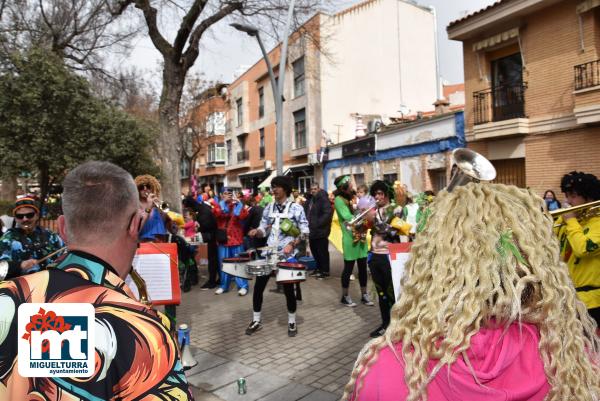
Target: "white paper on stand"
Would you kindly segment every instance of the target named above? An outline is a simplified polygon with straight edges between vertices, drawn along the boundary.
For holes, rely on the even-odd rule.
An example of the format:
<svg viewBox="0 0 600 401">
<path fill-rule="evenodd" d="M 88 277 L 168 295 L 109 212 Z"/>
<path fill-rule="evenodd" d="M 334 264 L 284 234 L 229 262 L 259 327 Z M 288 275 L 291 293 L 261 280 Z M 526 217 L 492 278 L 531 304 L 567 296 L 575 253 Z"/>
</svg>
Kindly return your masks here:
<svg viewBox="0 0 600 401">
<path fill-rule="evenodd" d="M 401 286 L 400 282 L 405 270 L 405 265 L 408 260 L 410 256 L 410 253 L 396 253 L 394 258 L 390 258 L 392 278 L 395 298 L 396 302 L 399 298 L 401 293 Z"/>
<path fill-rule="evenodd" d="M 141 254 L 135 256 L 133 260 L 133 267 L 145 281 L 147 289 L 148 295 L 151 301 L 156 301 L 169 300 L 173 298 L 171 277 L 170 270 L 170 259 L 168 254 Z M 128 275 L 125 281 L 138 300 L 139 298 L 139 293 L 131 277 Z"/>
</svg>

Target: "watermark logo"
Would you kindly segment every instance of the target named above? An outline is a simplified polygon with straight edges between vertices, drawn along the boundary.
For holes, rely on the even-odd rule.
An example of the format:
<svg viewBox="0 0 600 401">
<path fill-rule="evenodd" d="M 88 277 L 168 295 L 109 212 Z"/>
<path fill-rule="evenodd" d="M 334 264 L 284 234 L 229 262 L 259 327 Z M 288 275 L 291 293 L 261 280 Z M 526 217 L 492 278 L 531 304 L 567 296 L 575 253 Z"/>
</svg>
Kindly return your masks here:
<svg viewBox="0 0 600 401">
<path fill-rule="evenodd" d="M 94 345 L 94 305 L 83 303 L 26 303 L 19 306 L 18 313 L 18 366 L 19 374 L 24 377 L 91 377 L 94 371 L 95 356 Z"/>
</svg>

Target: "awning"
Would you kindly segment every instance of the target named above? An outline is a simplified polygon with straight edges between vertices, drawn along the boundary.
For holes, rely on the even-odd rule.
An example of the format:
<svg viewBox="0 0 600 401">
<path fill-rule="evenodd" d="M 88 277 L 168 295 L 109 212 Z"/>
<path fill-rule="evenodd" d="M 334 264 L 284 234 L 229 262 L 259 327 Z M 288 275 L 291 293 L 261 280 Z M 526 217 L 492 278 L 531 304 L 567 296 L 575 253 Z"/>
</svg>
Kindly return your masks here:
<svg viewBox="0 0 600 401">
<path fill-rule="evenodd" d="M 588 11 L 599 6 L 600 6 L 600 0 L 585 0 L 577 5 L 576 10 L 578 14 L 580 14 Z"/>
<path fill-rule="evenodd" d="M 287 175 L 301 171 L 311 172 L 309 171 L 314 168 L 313 166 L 308 163 L 304 163 L 304 164 L 295 165 L 291 166 L 285 166 L 284 173 L 282 174 L 287 176 Z"/>
<path fill-rule="evenodd" d="M 271 180 L 277 175 L 277 171 L 276 170 L 272 170 L 270 174 L 262 183 L 258 185 L 258 188 L 262 189 L 265 188 L 270 188 L 271 184 Z"/>
<path fill-rule="evenodd" d="M 243 178 L 250 178 L 257 177 L 262 175 L 266 175 L 268 172 L 269 171 L 262 169 L 264 170 L 256 170 L 238 174 L 238 177 Z"/>
<path fill-rule="evenodd" d="M 501 33 L 492 36 L 477 42 L 473 46 L 473 51 L 476 52 L 488 49 L 500 44 L 507 42 L 519 37 L 519 28 L 517 27 Z"/>
</svg>

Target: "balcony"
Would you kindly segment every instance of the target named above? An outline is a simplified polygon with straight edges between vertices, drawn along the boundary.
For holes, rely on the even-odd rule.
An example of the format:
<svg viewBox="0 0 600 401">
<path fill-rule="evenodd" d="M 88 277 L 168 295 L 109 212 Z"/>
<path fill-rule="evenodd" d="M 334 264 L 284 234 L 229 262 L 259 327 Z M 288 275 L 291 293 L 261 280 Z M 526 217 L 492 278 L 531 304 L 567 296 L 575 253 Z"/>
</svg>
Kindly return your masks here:
<svg viewBox="0 0 600 401">
<path fill-rule="evenodd" d="M 574 106 L 574 114 L 578 124 L 587 124 L 600 122 L 600 60 L 596 60 L 574 66 L 574 93 L 575 97 Z"/>
<path fill-rule="evenodd" d="M 511 85 L 505 85 L 487 89 L 473 93 L 474 115 L 474 124 L 476 125 L 519 118 L 525 118 L 525 95 L 526 83 Z"/>
<path fill-rule="evenodd" d="M 525 114 L 525 90 L 527 87 L 526 83 L 520 83 L 515 85 L 507 85 L 491 88 L 473 93 L 473 97 L 474 125 L 471 134 L 467 133 L 467 140 L 476 140 L 505 137 L 516 135 L 525 135 L 529 133 L 529 121 Z"/>
<path fill-rule="evenodd" d="M 245 150 L 237 152 L 237 162 L 240 163 L 249 160 L 249 152 L 248 150 Z"/>
<path fill-rule="evenodd" d="M 600 60 L 593 61 L 577 65 L 574 68 L 574 73 L 575 91 L 579 90 L 589 88 L 600 85 Z"/>
</svg>

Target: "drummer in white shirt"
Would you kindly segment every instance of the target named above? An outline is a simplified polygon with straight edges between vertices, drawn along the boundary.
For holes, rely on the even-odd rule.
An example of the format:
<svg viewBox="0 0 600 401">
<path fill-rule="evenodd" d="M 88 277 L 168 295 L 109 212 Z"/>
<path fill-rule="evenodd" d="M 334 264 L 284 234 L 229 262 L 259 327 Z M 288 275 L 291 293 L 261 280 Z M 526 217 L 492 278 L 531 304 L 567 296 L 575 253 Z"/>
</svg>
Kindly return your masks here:
<svg viewBox="0 0 600 401">
<path fill-rule="evenodd" d="M 267 245 L 278 255 L 282 254 L 287 258 L 293 257 L 296 253 L 299 245 L 308 238 L 309 230 L 308 223 L 302 206 L 288 199 L 292 190 L 292 185 L 289 178 L 284 176 L 277 176 L 272 179 L 271 184 L 274 200 L 265 207 L 259 227 L 248 232 L 249 237 L 263 237 L 268 236 Z M 262 328 L 261 313 L 263 298 L 263 294 L 270 276 L 256 276 L 256 282 L 253 292 L 253 318 L 246 330 L 246 335 L 251 335 Z M 293 337 L 297 335 L 296 316 L 297 303 L 294 288 L 294 284 L 286 283 L 283 286 L 286 299 L 288 314 L 288 336 Z"/>
</svg>

